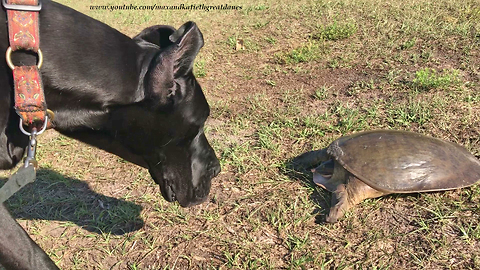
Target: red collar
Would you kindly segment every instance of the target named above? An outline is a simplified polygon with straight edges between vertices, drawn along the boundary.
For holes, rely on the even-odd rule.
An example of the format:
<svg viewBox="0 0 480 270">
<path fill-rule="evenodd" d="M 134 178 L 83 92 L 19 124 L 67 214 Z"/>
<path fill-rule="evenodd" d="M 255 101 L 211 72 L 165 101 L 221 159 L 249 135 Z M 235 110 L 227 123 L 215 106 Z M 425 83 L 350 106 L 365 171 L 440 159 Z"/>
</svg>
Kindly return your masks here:
<svg viewBox="0 0 480 270">
<path fill-rule="evenodd" d="M 7 13 L 9 38 L 10 46 L 7 50 L 6 59 L 9 66 L 13 71 L 15 103 L 15 108 L 23 123 L 30 128 L 37 127 L 37 131 L 42 127 L 47 118 L 47 109 L 41 76 L 39 70 L 42 64 L 43 56 L 40 48 L 39 25 L 39 12 L 41 8 L 41 3 L 37 0 L 2 0 Z M 38 62 L 37 66 L 15 66 L 11 60 L 11 53 L 19 50 L 36 52 L 38 56 Z"/>
</svg>

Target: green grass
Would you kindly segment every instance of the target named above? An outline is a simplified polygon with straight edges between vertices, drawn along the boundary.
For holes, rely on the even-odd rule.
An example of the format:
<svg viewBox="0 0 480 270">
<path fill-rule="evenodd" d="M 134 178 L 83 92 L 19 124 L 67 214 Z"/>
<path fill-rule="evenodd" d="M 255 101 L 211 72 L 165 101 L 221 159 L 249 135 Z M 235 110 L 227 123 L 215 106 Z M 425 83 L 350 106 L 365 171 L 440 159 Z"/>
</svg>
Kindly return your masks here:
<svg viewBox="0 0 480 270">
<path fill-rule="evenodd" d="M 413 86 L 420 90 L 428 90 L 442 88 L 447 88 L 456 84 L 460 83 L 461 81 L 459 77 L 459 71 L 454 69 L 452 70 L 444 70 L 440 73 L 433 69 L 427 68 L 416 71 L 415 76 L 413 80 Z"/>
<path fill-rule="evenodd" d="M 321 87 L 320 88 L 315 90 L 314 94 L 314 98 L 321 100 L 326 100 L 328 97 L 328 92 L 329 88 L 325 85 Z"/>
<path fill-rule="evenodd" d="M 204 60 L 197 60 L 194 65 L 194 74 L 197 78 L 201 78 L 206 77 L 207 73 L 206 68 L 206 61 Z"/>
<path fill-rule="evenodd" d="M 295 49 L 294 49 L 287 53 L 279 53 L 275 55 L 278 63 L 287 64 L 294 64 L 312 61 L 320 57 L 321 49 L 320 45 L 317 41 L 309 40 L 307 43 Z"/>
<path fill-rule="evenodd" d="M 414 96 L 404 103 L 397 103 L 393 100 L 391 107 L 387 109 L 388 117 L 388 121 L 393 125 L 399 125 L 407 127 L 414 123 L 422 126 L 432 120 L 432 116 L 431 103 L 416 99 L 419 98 Z"/>
<path fill-rule="evenodd" d="M 211 106 L 211 115 L 206 124 L 206 134 L 221 161 L 222 173 L 213 180 L 210 199 L 201 205 L 187 209 L 165 201 L 147 171 L 118 158 L 50 131 L 39 137 L 38 157 L 40 167 L 39 180 L 8 201 L 8 205 L 21 224 L 62 269 L 480 269 L 480 226 L 480 187 L 476 186 L 459 190 L 429 194 L 393 195 L 365 201 L 352 209 L 336 224 L 324 224 L 332 196 L 312 183 L 310 171 L 295 171 L 290 164 L 291 159 L 304 152 L 325 147 L 340 136 L 363 130 L 382 129 L 408 130 L 444 139 L 464 146 L 480 158 L 480 54 L 480 17 L 478 0 L 402 1 L 344 0 L 322 1 L 269 1 L 233 0 L 227 4 L 243 6 L 241 11 L 116 11 L 110 12 L 90 11 L 87 3 L 62 0 L 68 5 L 114 27 L 131 37 L 150 25 L 163 24 L 178 27 L 190 19 L 197 23 L 206 41 L 195 62 L 194 71 Z M 134 4 L 159 4 L 152 0 L 130 2 Z M 110 1 L 96 0 L 94 4 L 105 5 Z M 0 176 L 5 177 L 11 172 L 2 172 Z M 211 4 L 226 4 L 215 0 Z"/>
<path fill-rule="evenodd" d="M 323 27 L 319 31 L 319 32 L 314 34 L 313 36 L 314 38 L 328 40 L 335 41 L 349 38 L 350 37 L 357 32 L 358 28 L 358 27 L 355 22 L 345 23 L 340 23 L 335 21 L 334 23 Z"/>
</svg>

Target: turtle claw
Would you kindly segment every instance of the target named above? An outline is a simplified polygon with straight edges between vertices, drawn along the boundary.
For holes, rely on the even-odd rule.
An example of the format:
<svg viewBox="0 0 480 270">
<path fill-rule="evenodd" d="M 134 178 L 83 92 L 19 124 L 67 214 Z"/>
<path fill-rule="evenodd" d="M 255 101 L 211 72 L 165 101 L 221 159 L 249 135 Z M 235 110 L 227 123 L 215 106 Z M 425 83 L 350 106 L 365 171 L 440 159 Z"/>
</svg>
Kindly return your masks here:
<svg viewBox="0 0 480 270">
<path fill-rule="evenodd" d="M 332 208 L 331 207 L 330 212 L 326 217 L 326 222 L 329 223 L 336 223 L 340 217 L 339 215 L 338 208 Z"/>
<path fill-rule="evenodd" d="M 332 193 L 331 206 L 330 211 L 326 218 L 326 222 L 329 223 L 335 223 L 337 222 L 339 218 L 341 218 L 349 207 L 348 202 L 348 195 L 346 190 L 346 186 L 343 184 L 339 184 L 341 185 L 338 185 L 336 190 Z"/>
</svg>

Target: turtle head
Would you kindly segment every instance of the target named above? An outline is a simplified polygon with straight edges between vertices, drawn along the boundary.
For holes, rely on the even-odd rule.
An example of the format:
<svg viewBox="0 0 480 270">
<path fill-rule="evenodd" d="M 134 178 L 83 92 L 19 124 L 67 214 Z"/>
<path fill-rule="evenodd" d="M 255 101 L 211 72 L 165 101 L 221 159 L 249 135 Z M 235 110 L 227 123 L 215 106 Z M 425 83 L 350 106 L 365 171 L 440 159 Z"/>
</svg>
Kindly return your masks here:
<svg viewBox="0 0 480 270">
<path fill-rule="evenodd" d="M 335 192 L 337 189 L 339 184 L 345 184 L 347 180 L 348 176 L 348 171 L 343 167 L 333 158 L 321 163 L 319 166 L 312 170 L 313 174 L 313 181 L 314 183 L 331 192 Z"/>
<path fill-rule="evenodd" d="M 320 174 L 321 176 L 325 178 L 331 178 L 334 172 L 335 163 L 333 159 L 329 159 L 329 160 L 322 162 L 318 167 L 311 169 L 312 173 Z"/>
</svg>

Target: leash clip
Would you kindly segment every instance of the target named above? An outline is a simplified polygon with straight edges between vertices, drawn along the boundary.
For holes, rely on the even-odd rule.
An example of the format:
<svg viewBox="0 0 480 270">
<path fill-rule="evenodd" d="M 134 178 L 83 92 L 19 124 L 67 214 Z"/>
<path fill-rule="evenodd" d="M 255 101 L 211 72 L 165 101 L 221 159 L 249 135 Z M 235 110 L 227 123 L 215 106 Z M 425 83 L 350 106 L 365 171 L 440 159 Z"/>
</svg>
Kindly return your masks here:
<svg viewBox="0 0 480 270">
<path fill-rule="evenodd" d="M 27 148 L 27 155 L 25 159 L 24 167 L 26 168 L 30 166 L 34 166 L 36 170 L 38 166 L 38 163 L 35 158 L 36 154 L 36 150 L 37 142 L 36 137 L 41 134 L 46 130 L 48 122 L 48 114 L 45 116 L 45 120 L 42 128 L 38 133 L 36 127 L 32 127 L 32 132 L 27 132 L 23 127 L 23 122 L 22 118 L 20 118 L 19 127 L 22 133 L 28 136 L 29 136 L 30 140 L 28 145 Z"/>
<path fill-rule="evenodd" d="M 24 5 L 8 4 L 6 0 L 2 0 L 2 3 L 6 10 L 7 9 L 11 10 L 28 11 L 37 12 L 41 10 L 42 9 L 42 5 L 40 0 L 38 0 L 38 5 Z"/>
<path fill-rule="evenodd" d="M 36 154 L 36 149 L 37 143 L 36 136 L 40 133 L 37 133 L 35 126 L 32 130 L 29 143 L 27 147 L 27 155 L 25 159 L 24 168 L 29 168 L 27 167 L 32 166 L 36 169 L 38 168 L 38 163 L 35 158 Z"/>
</svg>

